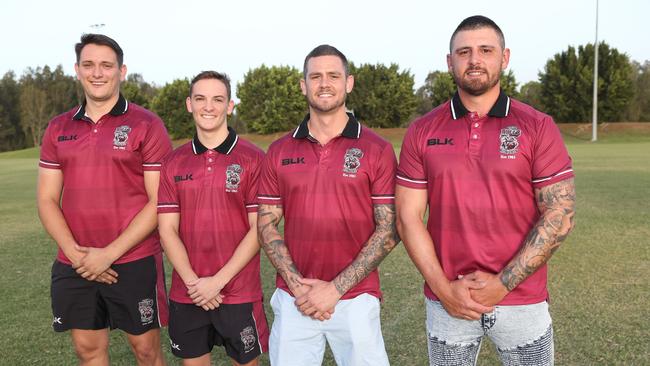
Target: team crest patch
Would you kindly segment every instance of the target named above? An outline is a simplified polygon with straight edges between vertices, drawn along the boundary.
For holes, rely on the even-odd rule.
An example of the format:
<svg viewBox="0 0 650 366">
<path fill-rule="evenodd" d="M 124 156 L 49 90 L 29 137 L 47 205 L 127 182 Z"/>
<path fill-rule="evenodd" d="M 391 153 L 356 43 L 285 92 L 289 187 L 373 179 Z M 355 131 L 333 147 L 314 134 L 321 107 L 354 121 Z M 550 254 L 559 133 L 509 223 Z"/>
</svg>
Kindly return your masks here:
<svg viewBox="0 0 650 366">
<path fill-rule="evenodd" d="M 346 151 L 344 158 L 343 172 L 344 172 L 343 176 L 348 177 L 356 177 L 356 174 L 361 165 L 361 159 L 364 155 L 362 151 L 358 148 L 351 148 Z"/>
<path fill-rule="evenodd" d="M 242 342 L 244 345 L 244 352 L 248 353 L 249 352 L 253 350 L 255 345 L 256 339 L 255 332 L 252 326 L 249 326 L 245 328 L 240 332 L 240 337 Z"/>
<path fill-rule="evenodd" d="M 508 127 L 501 129 L 500 138 L 500 153 L 508 156 L 501 155 L 501 158 L 508 159 L 513 159 L 515 158 L 514 154 L 516 154 L 518 150 L 519 144 L 518 138 L 521 134 L 521 130 L 515 126 L 508 126 Z"/>
<path fill-rule="evenodd" d="M 151 299 L 144 299 L 138 303 L 138 307 L 141 317 L 141 321 L 142 325 L 147 325 L 152 323 L 153 321 L 154 310 L 153 307 L 154 301 Z"/>
<path fill-rule="evenodd" d="M 123 125 L 116 128 L 114 132 L 114 139 L 113 141 L 114 145 L 114 149 L 120 149 L 124 150 L 127 144 L 128 136 L 132 129 L 128 126 L 127 125 Z"/>
<path fill-rule="evenodd" d="M 237 192 L 241 181 L 241 175 L 244 169 L 238 164 L 230 164 L 226 169 L 226 192 Z"/>
</svg>

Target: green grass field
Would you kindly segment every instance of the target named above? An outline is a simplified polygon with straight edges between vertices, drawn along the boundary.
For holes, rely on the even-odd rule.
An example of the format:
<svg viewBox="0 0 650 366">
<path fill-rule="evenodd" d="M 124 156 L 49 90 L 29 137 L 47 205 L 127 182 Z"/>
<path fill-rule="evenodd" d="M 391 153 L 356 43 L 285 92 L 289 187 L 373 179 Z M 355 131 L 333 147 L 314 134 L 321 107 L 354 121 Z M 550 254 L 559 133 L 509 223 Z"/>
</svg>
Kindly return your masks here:
<svg viewBox="0 0 650 366">
<path fill-rule="evenodd" d="M 650 319 L 646 313 L 650 302 L 650 210 L 650 133 L 625 130 L 601 131 L 602 142 L 595 144 L 587 142 L 588 131 L 583 128 L 564 135 L 574 161 L 578 198 L 577 226 L 550 263 L 551 310 L 554 320 L 557 365 L 635 365 L 650 364 Z M 35 188 L 38 151 L 31 149 L 0 154 L 0 267 L 2 271 L 0 282 L 0 338 L 3 344 L 0 365 L 70 365 L 77 362 L 67 334 L 57 334 L 52 331 L 49 292 L 50 270 L 56 247 L 41 227 L 35 207 Z M 382 308 L 383 333 L 392 365 L 427 365 L 422 286 L 421 278 L 400 245 L 381 265 L 382 288 L 386 296 Z M 135 365 L 126 341 L 119 332 L 112 332 L 111 363 L 118 365 Z M 270 297 L 274 281 L 274 272 L 265 257 L 262 264 L 265 296 Z M 491 345 L 484 343 L 479 365 L 499 365 Z M 403 132 L 392 130 L 385 134 L 398 149 Z M 213 353 L 216 365 L 229 365 L 221 350 Z M 166 333 L 163 344 L 169 364 L 179 364 L 168 351 Z M 325 365 L 333 365 L 332 358 L 327 355 Z M 260 146 L 269 145 L 267 139 L 260 139 Z M 269 364 L 265 356 L 261 364 Z M 267 305 L 269 321 L 272 315 Z"/>
</svg>

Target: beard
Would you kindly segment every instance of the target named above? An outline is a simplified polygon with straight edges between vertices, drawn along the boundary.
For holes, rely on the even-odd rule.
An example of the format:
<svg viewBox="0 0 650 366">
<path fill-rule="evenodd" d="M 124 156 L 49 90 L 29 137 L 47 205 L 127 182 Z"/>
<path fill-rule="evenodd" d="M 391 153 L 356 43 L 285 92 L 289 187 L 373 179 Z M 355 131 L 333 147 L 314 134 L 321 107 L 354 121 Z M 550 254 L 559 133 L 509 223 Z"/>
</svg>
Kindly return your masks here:
<svg viewBox="0 0 650 366">
<path fill-rule="evenodd" d="M 458 88 L 473 96 L 478 96 L 482 95 L 493 88 L 493 87 L 499 83 L 501 74 L 503 71 L 498 72 L 495 77 L 489 73 L 484 69 L 480 69 L 482 71 L 486 72 L 487 80 L 474 79 L 470 80 L 464 79 L 462 76 L 464 75 L 458 75 L 454 70 L 453 77 L 455 82 Z M 479 69 L 469 69 L 465 71 L 468 72 L 474 70 L 479 70 Z"/>
<path fill-rule="evenodd" d="M 334 100 L 330 103 L 319 103 L 316 98 L 314 98 L 311 94 L 307 94 L 307 101 L 310 108 L 321 113 L 329 113 L 336 110 L 345 105 L 347 94 L 344 94 L 342 98 Z"/>
</svg>

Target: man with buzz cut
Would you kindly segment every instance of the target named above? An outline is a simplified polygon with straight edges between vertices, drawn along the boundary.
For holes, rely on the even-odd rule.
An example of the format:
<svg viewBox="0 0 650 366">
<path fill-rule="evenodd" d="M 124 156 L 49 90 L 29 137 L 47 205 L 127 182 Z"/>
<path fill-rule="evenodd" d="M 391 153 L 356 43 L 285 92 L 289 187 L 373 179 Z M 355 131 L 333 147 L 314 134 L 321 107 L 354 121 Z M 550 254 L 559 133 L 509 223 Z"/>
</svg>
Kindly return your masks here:
<svg viewBox="0 0 650 366">
<path fill-rule="evenodd" d="M 160 243 L 157 231 L 156 203 L 161 162 L 171 150 L 171 143 L 162 121 L 153 113 L 124 99 L 119 90 L 127 71 L 123 61 L 123 51 L 113 39 L 100 34 L 84 34 L 75 47 L 76 57 L 75 72 L 84 92 L 84 100 L 81 105 L 51 120 L 44 134 L 40 157 L 37 196 L 39 216 L 46 230 L 56 242 L 59 250 L 53 265 L 51 291 L 54 330 L 58 332 L 69 330 L 80 365 L 108 365 L 109 329 L 123 329 L 139 365 L 164 365 L 160 342 L 160 328 L 167 323 L 167 304 Z"/>
<path fill-rule="evenodd" d="M 192 79 L 186 105 L 195 122 L 196 134 L 192 140 L 174 151 L 163 164 L 158 203 L 159 229 L 166 255 L 174 267 L 170 297 L 170 318 L 169 333 L 172 353 L 181 358 L 186 366 L 210 365 L 210 353 L 214 345 L 224 346 L 234 365 L 257 365 L 259 355 L 268 349 L 268 329 L 263 307 L 260 274 L 260 247 L 257 237 L 257 183 L 263 152 L 253 144 L 240 138 L 227 124 L 227 116 L 234 108 L 229 78 L 224 74 L 213 71 L 203 71 Z"/>
<path fill-rule="evenodd" d="M 381 295 L 377 267 L 397 243 L 394 204 L 394 176 L 396 161 L 392 145 L 358 122 L 345 108 L 346 95 L 352 91 L 354 80 L 348 71 L 347 59 L 340 51 L 330 45 L 320 45 L 310 52 L 305 59 L 301 87 L 309 106 L 309 113 L 295 130 L 273 143 L 269 149 L 260 175 L 258 231 L 263 248 L 277 271 L 276 284 L 278 288 L 270 301 L 275 315 L 270 338 L 270 359 L 272 365 L 320 365 L 328 342 L 338 365 L 388 365 L 380 324 L 380 303 Z M 284 236 L 279 233 L 278 226 L 284 215 Z"/>
<path fill-rule="evenodd" d="M 551 117 L 507 96 L 500 88 L 500 74 L 507 68 L 510 56 L 501 29 L 491 20 L 482 16 L 472 16 L 462 21 L 451 36 L 447 65 L 457 85 L 457 92 L 451 99 L 412 123 L 404 137 L 397 176 L 396 198 L 399 233 L 412 260 L 425 279 L 426 313 L 430 365 L 475 365 L 484 335 L 492 340 L 504 365 L 552 365 L 554 361 L 553 332 L 548 307 L 547 262 L 572 229 L 575 207 L 574 176 L 570 159 L 558 128 Z M 429 213 L 426 228 L 423 221 L 428 205 Z"/>
</svg>

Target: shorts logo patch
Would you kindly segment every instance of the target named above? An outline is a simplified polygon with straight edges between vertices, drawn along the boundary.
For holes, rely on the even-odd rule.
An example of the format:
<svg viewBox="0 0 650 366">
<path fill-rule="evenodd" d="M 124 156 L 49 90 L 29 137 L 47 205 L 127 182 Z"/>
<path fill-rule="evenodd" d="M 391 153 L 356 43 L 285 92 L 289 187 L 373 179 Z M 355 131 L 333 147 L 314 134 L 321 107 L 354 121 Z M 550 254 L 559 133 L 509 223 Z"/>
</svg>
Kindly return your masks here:
<svg viewBox="0 0 650 366">
<path fill-rule="evenodd" d="M 240 333 L 241 340 L 244 345 L 244 352 L 248 353 L 249 352 L 253 350 L 255 345 L 256 339 L 254 328 L 251 326 L 247 326 L 249 327 L 244 328 Z"/>
<path fill-rule="evenodd" d="M 114 132 L 114 139 L 113 141 L 114 145 L 114 149 L 119 149 L 124 150 L 126 145 L 127 145 L 128 135 L 131 131 L 132 130 L 129 126 L 125 125 L 116 128 Z"/>
<path fill-rule="evenodd" d="M 153 323 L 154 308 L 153 310 L 154 301 L 151 299 L 144 299 L 138 303 L 138 307 L 141 317 L 142 325 L 147 325 Z"/>
<path fill-rule="evenodd" d="M 362 151 L 358 148 L 351 148 L 346 151 L 344 158 L 343 172 L 344 172 L 343 176 L 348 177 L 356 177 L 356 174 L 361 165 L 361 160 L 364 155 Z"/>
<path fill-rule="evenodd" d="M 56 317 L 56 315 L 53 319 L 52 325 L 57 324 L 62 325 L 61 317 Z"/>
<path fill-rule="evenodd" d="M 518 137 L 521 135 L 521 130 L 516 126 L 508 126 L 508 127 L 501 129 L 500 138 L 500 153 L 507 155 L 513 155 L 517 153 L 519 145 Z M 516 156 L 506 156 L 502 155 L 501 158 L 504 159 L 514 159 Z"/>
<path fill-rule="evenodd" d="M 171 348 L 177 350 L 177 351 L 181 351 L 180 345 L 178 344 L 176 344 L 170 339 Z"/>
<path fill-rule="evenodd" d="M 237 192 L 241 181 L 241 173 L 243 172 L 243 168 L 238 164 L 230 164 L 226 169 L 226 192 Z"/>
</svg>

